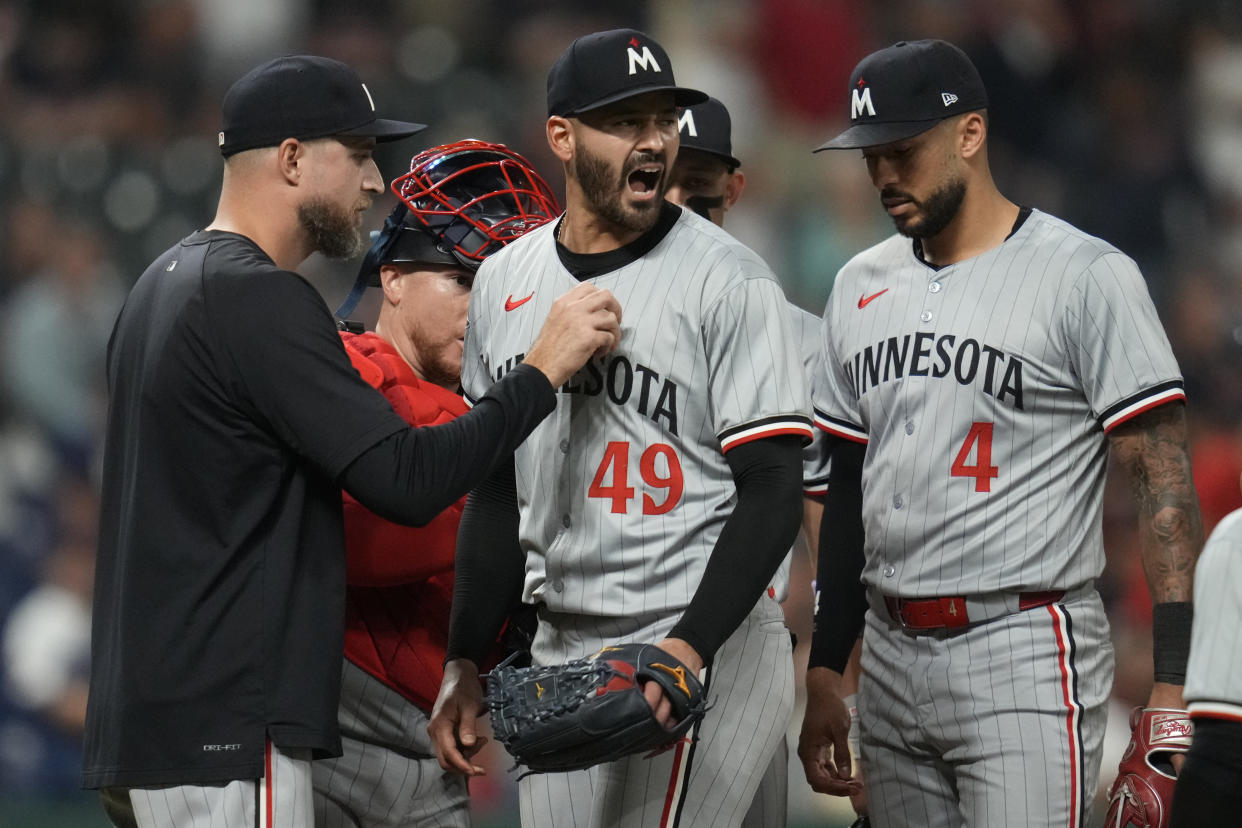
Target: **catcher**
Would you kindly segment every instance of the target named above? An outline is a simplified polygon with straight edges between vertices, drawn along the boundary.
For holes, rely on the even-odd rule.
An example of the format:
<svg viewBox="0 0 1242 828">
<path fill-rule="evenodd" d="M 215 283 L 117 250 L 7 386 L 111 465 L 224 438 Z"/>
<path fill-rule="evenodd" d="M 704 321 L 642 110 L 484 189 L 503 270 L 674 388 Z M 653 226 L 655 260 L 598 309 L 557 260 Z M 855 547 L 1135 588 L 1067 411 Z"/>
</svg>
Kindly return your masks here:
<svg viewBox="0 0 1242 828">
<path fill-rule="evenodd" d="M 364 828 L 405 825 L 468 826 L 469 822 L 466 779 L 438 768 L 425 728 L 441 680 L 452 591 L 455 543 L 464 497 L 420 526 L 400 526 L 376 514 L 347 493 L 343 494 L 347 557 L 346 627 L 339 716 L 343 756 L 313 762 L 312 776 L 316 825 Z M 560 212 L 553 194 L 529 161 L 502 144 L 466 140 L 425 150 L 412 157 L 409 172 L 391 183 L 399 200 L 362 264 L 354 290 L 337 314 L 346 317 L 369 284 L 380 289 L 381 304 L 374 332 L 350 331 L 361 326 L 343 322 L 342 342 L 354 368 L 411 426 L 429 426 L 453 420 L 468 410 L 458 392 L 467 305 L 476 271 L 482 260 L 525 232 L 553 219 Z"/>
</svg>

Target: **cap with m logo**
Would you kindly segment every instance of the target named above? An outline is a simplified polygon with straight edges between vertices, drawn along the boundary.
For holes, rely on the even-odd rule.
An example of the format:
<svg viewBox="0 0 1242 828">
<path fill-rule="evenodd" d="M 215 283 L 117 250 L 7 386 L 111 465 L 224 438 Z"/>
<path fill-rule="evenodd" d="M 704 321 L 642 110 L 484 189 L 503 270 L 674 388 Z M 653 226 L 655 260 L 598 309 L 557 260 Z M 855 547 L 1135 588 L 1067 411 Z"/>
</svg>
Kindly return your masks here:
<svg viewBox="0 0 1242 828">
<path fill-rule="evenodd" d="M 547 80 L 548 116 L 572 117 L 636 95 L 659 91 L 672 91 L 675 105 L 686 106 L 706 100 L 706 94 L 676 85 L 670 60 L 664 49 L 648 35 L 633 29 L 615 29 L 579 37 L 563 52 L 550 69 Z"/>
<path fill-rule="evenodd" d="M 925 132 L 946 118 L 988 107 L 985 87 L 974 65 L 961 49 L 943 40 L 920 40 L 898 43 L 870 54 L 855 67 L 850 80 L 850 127 L 815 150 L 869 147 L 903 140 Z"/>
<path fill-rule="evenodd" d="M 742 163 L 732 154 L 731 139 L 731 119 L 728 111 L 722 102 L 712 96 L 705 101 L 683 109 L 679 112 L 678 123 L 680 135 L 680 146 L 682 150 L 696 150 L 717 156 L 727 164 L 730 169 L 736 169 Z"/>
</svg>

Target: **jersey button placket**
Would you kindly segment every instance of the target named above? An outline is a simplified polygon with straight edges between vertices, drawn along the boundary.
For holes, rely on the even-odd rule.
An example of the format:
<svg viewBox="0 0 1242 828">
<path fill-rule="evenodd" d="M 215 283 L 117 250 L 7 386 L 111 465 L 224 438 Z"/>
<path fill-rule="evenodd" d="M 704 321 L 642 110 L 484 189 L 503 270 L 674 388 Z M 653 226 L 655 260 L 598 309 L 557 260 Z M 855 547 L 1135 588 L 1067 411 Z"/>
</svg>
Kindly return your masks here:
<svg viewBox="0 0 1242 828">
<path fill-rule="evenodd" d="M 938 294 L 942 291 L 943 287 L 942 283 L 936 280 L 932 280 L 928 286 L 928 292 L 933 295 Z M 920 321 L 925 324 L 929 323 L 933 320 L 934 316 L 931 308 L 925 308 L 920 315 Z"/>
</svg>

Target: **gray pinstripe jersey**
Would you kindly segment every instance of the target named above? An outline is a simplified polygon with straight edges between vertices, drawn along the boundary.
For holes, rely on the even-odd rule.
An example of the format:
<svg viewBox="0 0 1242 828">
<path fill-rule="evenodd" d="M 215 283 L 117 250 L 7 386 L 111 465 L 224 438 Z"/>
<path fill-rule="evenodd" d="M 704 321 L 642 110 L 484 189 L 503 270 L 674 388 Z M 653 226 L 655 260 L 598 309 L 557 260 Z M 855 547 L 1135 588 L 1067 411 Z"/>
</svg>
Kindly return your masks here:
<svg viewBox="0 0 1242 828">
<path fill-rule="evenodd" d="M 820 337 L 822 322 L 820 318 L 791 303 L 789 307 L 793 316 L 794 331 L 802 362 L 803 373 L 809 383 L 815 375 L 821 354 Z M 816 429 L 811 443 L 803 448 L 803 488 L 805 494 L 821 496 L 826 493 L 831 458 L 825 452 L 827 439 L 822 430 Z"/>
<path fill-rule="evenodd" d="M 1237 633 L 1242 627 L 1242 510 L 1236 510 L 1225 517 L 1213 530 L 1196 565 L 1194 584 L 1195 611 L 1190 654 L 1184 690 L 1184 695 L 1192 715 L 1242 720 L 1242 640 Z"/>
<path fill-rule="evenodd" d="M 830 466 L 830 457 L 827 452 L 827 435 L 820 429 L 815 429 L 812 441 L 803 448 L 803 491 L 806 496 L 816 495 L 821 497 L 826 493 Z M 791 303 L 789 307 L 792 317 L 795 336 L 801 356 L 803 375 L 809 383 L 814 375 L 820 356 L 820 318 Z M 793 550 L 782 561 L 771 582 L 771 596 L 782 604 L 789 596 Z"/>
<path fill-rule="evenodd" d="M 724 452 L 749 440 L 786 433 L 810 437 L 809 399 L 782 291 L 766 265 L 754 253 L 711 223 L 685 210 L 668 233 L 647 255 L 591 280 L 614 293 L 623 308 L 621 344 L 611 355 L 593 360 L 559 391 L 557 408 L 518 449 L 515 458 L 522 548 L 527 552 L 524 601 L 543 601 L 554 611 L 622 615 L 684 608 L 692 597 L 734 500 L 735 490 Z M 471 298 L 463 364 L 463 386 L 467 401 L 479 398 L 492 383 L 521 360 L 556 298 L 578 283 L 557 258 L 552 223 L 521 238 L 488 259 L 480 269 Z"/>
<path fill-rule="evenodd" d="M 888 594 L 912 597 L 1074 587 L 1098 576 L 1104 565 L 1101 516 L 1108 430 L 1149 407 L 1184 397 L 1178 368 L 1136 264 L 1115 248 L 1048 214 L 1035 210 L 1007 241 L 979 256 L 935 271 L 914 256 L 911 241 L 897 235 L 859 254 L 841 270 L 830 298 L 823 329 L 824 363 L 813 384 L 817 424 L 831 433 L 868 444 L 863 475 L 866 563 L 862 580 Z"/>
</svg>

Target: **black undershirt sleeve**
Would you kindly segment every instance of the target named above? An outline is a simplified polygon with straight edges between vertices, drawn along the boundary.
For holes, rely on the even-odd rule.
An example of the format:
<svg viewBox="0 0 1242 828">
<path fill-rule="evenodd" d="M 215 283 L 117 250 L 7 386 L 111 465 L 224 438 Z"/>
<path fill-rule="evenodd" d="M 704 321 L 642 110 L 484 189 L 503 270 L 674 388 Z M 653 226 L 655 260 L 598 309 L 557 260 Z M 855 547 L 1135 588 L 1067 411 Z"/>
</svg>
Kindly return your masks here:
<svg viewBox="0 0 1242 828">
<path fill-rule="evenodd" d="M 784 435 L 760 439 L 735 447 L 725 455 L 736 485 L 737 501 L 710 556 L 702 580 L 684 614 L 668 635 L 688 642 L 707 663 L 755 605 L 797 537 L 802 513 L 802 441 L 798 436 Z"/>
<path fill-rule="evenodd" d="M 405 429 L 383 439 L 359 455 L 341 474 L 338 483 L 368 509 L 395 523 L 423 526 L 487 477 L 555 407 L 555 392 L 544 374 L 534 367 L 521 364 L 492 386 L 467 414 L 441 425 Z"/>
<path fill-rule="evenodd" d="M 1171 828 L 1200 828 L 1204 826 L 1236 825 L 1242 809 L 1242 753 L 1238 747 L 1242 742 L 1242 722 L 1197 717 L 1194 721 L 1193 743 L 1178 777 L 1172 803 Z"/>
<path fill-rule="evenodd" d="M 816 584 L 817 588 L 816 607 L 808 667 L 825 667 L 841 673 L 862 628 L 867 604 L 865 588 L 860 579 L 864 561 L 861 479 L 865 445 L 838 439 L 832 454 L 832 464 L 820 531 Z"/>
<path fill-rule="evenodd" d="M 456 658 L 464 658 L 479 664 L 497 638 L 510 609 L 519 600 L 524 578 L 525 559 L 518 540 L 519 518 L 513 461 L 509 459 L 469 495 L 459 527 L 455 563 L 454 592 L 450 617 L 446 661 Z"/>
</svg>

